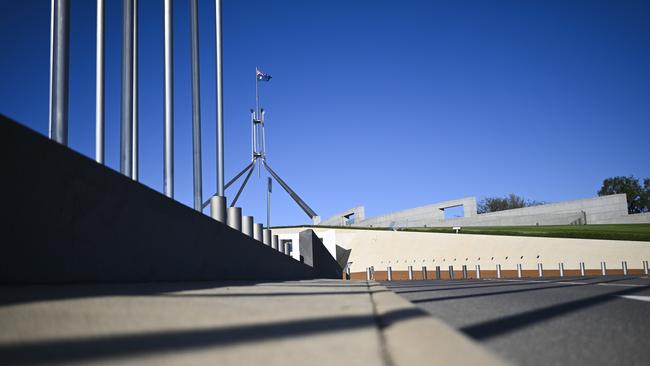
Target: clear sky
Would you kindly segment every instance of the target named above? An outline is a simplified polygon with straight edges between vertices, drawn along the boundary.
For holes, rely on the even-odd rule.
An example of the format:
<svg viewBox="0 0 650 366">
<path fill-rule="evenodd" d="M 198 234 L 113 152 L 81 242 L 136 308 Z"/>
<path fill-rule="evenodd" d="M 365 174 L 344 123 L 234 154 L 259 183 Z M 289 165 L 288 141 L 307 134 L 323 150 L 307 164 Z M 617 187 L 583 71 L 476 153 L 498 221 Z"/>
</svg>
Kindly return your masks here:
<svg viewBox="0 0 650 366">
<path fill-rule="evenodd" d="M 645 0 L 521 1 L 346 1 L 273 1 L 223 0 L 226 179 L 232 177 L 250 161 L 249 109 L 254 106 L 254 72 L 257 65 L 274 78 L 262 88 L 262 102 L 267 111 L 267 151 L 269 164 L 324 218 L 348 207 L 365 204 L 367 216 L 465 196 L 482 197 L 515 193 L 530 199 L 549 202 L 595 196 L 604 178 L 616 175 L 650 177 L 650 2 Z M 3 1 L 0 7 L 0 112 L 46 135 L 48 122 L 50 0 Z M 141 182 L 162 191 L 163 123 L 163 32 L 162 0 L 140 0 L 140 64 Z M 69 147 L 94 158 L 95 1 L 71 0 Z M 175 199 L 192 206 L 192 193 L 189 1 L 174 0 L 175 155 Z M 204 197 L 215 191 L 215 115 L 214 2 L 200 0 L 200 15 Z M 119 117 L 121 1 L 106 0 L 106 86 L 107 164 L 119 170 Z M 276 184 L 272 198 L 272 225 L 305 223 L 309 219 Z M 255 175 L 240 200 L 244 213 L 265 221 L 265 178 Z"/>
</svg>

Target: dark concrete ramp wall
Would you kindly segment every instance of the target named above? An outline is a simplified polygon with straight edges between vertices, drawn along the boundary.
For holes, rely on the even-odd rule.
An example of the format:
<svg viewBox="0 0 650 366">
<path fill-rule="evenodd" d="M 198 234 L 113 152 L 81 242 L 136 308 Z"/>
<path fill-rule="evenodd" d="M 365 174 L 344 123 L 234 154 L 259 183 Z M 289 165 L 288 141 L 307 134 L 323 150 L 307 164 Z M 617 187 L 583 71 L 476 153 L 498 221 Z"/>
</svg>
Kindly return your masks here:
<svg viewBox="0 0 650 366">
<path fill-rule="evenodd" d="M 337 262 L 314 232 L 313 230 L 309 229 L 299 233 L 299 246 L 301 261 L 313 268 L 317 277 L 320 278 L 341 279 L 342 275 L 342 268 Z"/>
<path fill-rule="evenodd" d="M 315 272 L 312 268 L 179 203 L 36 133 L 0 115 L 0 229 L 0 283 L 140 282 L 150 281 L 245 280 L 289 280 L 315 278 Z"/>
</svg>

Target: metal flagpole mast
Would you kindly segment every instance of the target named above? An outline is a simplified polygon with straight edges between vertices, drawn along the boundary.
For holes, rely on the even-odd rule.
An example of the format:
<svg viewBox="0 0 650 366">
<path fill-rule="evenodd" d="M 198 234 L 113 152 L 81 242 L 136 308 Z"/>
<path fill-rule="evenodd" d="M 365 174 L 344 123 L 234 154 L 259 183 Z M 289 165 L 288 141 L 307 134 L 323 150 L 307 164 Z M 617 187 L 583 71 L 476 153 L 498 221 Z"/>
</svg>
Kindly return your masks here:
<svg viewBox="0 0 650 366">
<path fill-rule="evenodd" d="M 69 54 L 69 0 L 52 0 L 51 15 L 51 54 L 50 77 L 50 137 L 63 145 L 67 145 L 68 141 L 68 76 Z"/>
<path fill-rule="evenodd" d="M 202 211 L 202 187 L 201 154 L 200 96 L 200 80 L 199 59 L 198 0 L 190 0 L 190 16 L 191 38 L 191 62 L 192 84 L 192 107 L 193 157 L 194 189 L 194 208 L 198 211 Z"/>
<path fill-rule="evenodd" d="M 173 51 L 172 22 L 172 0 L 164 0 L 164 194 L 173 199 L 173 104 Z"/>
<path fill-rule="evenodd" d="M 121 124 L 121 138 L 120 169 L 121 173 L 129 177 L 132 177 L 132 155 L 133 107 L 133 43 L 133 0 L 123 0 L 122 39 L 122 87 Z"/>
<path fill-rule="evenodd" d="M 138 115 L 139 111 L 138 104 L 138 35 L 139 32 L 138 27 L 138 0 L 134 0 L 133 11 L 133 67 L 133 78 L 132 82 L 133 94 L 133 118 L 132 129 L 133 127 L 132 136 L 132 179 L 138 181 L 138 168 L 139 164 L 138 143 Z"/>
<path fill-rule="evenodd" d="M 220 196 L 225 197 L 224 186 L 224 136 L 223 95 L 223 70 L 222 47 L 222 31 L 221 8 L 221 0 L 215 0 L 216 32 L 216 59 L 217 93 L 217 195 Z"/>
<path fill-rule="evenodd" d="M 98 163 L 103 164 L 104 162 L 104 47 L 104 0 L 97 0 L 96 33 L 96 129 L 95 158 Z"/>
<path fill-rule="evenodd" d="M 271 177 L 267 177 L 268 181 L 267 194 L 267 229 L 270 229 L 270 200 L 272 189 L 272 181 Z"/>
</svg>

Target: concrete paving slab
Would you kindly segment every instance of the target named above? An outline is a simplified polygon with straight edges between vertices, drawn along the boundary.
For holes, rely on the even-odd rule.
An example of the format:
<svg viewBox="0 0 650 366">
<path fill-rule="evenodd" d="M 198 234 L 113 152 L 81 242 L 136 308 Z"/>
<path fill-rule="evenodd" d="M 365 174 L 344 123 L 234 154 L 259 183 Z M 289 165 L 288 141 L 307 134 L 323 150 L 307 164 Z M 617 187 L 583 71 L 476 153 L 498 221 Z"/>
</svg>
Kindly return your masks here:
<svg viewBox="0 0 650 366">
<path fill-rule="evenodd" d="M 251 364 L 277 365 L 308 364 L 312 365 L 355 364 L 382 365 L 430 364 L 438 360 L 466 364 L 480 360 L 482 364 L 501 364 L 498 359 L 449 327 L 434 319 L 376 283 L 328 280 L 264 283 L 241 282 L 165 283 L 114 285 L 88 285 L 1 287 L 0 292 L 0 364 L 32 365 L 55 364 L 129 365 L 134 364 L 246 365 Z M 456 349 L 458 355 L 469 357 L 451 358 L 450 349 Z"/>
</svg>

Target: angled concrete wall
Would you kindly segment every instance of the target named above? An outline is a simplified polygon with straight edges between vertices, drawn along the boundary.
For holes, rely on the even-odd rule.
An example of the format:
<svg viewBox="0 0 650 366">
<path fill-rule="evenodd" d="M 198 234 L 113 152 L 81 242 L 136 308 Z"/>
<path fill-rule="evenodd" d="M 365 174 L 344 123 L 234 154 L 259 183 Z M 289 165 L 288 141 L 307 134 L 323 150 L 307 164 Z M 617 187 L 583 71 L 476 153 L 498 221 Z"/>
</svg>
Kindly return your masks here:
<svg viewBox="0 0 650 366">
<path fill-rule="evenodd" d="M 0 283 L 20 284 L 31 283 L 188 281 L 211 280 L 286 280 L 315 278 L 313 269 L 255 240 L 161 194 L 40 135 L 0 115 L 0 162 L 2 203 L 0 207 Z"/>
<path fill-rule="evenodd" d="M 420 226 L 421 222 L 444 221 L 444 209 L 463 205 L 464 217 L 472 217 L 476 216 L 477 208 L 476 197 L 467 197 L 428 205 L 427 205 L 369 218 L 358 222 L 353 226 L 372 227 L 409 226 Z"/>
<path fill-rule="evenodd" d="M 345 210 L 333 215 L 329 218 L 321 222 L 320 225 L 331 226 L 347 226 L 347 219 L 350 215 L 354 215 L 355 219 L 355 223 L 365 220 L 365 210 L 363 206 L 359 206 Z"/>
</svg>

